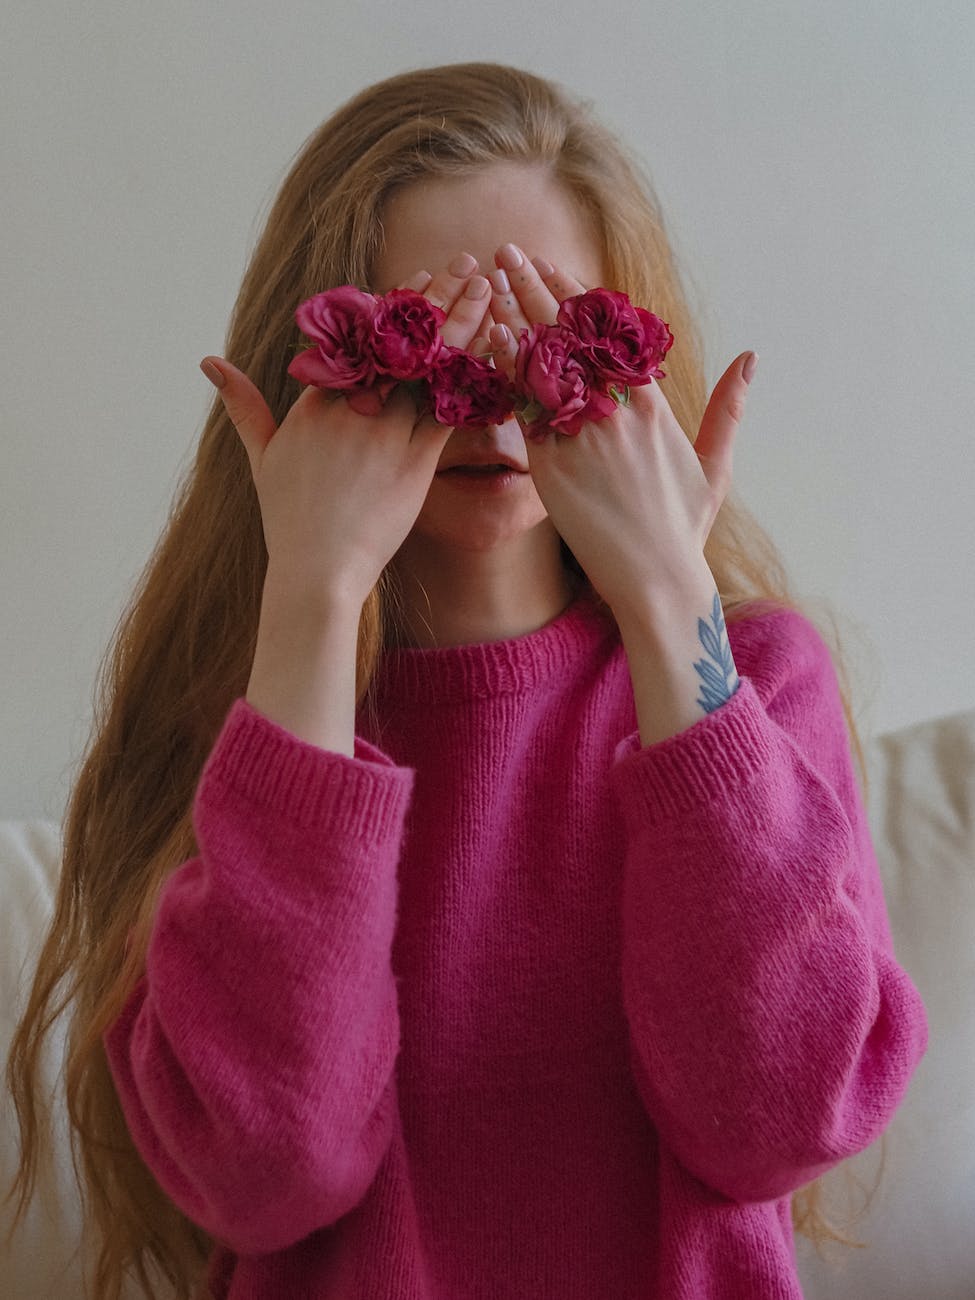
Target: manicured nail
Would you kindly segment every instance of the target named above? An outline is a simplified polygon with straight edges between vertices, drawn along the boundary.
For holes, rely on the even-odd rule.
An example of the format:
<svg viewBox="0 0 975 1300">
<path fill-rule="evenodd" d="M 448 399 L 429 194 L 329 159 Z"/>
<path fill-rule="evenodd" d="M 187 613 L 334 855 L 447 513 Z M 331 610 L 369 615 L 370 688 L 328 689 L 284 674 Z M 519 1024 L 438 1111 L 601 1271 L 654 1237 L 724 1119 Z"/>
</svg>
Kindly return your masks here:
<svg viewBox="0 0 975 1300">
<path fill-rule="evenodd" d="M 536 257 L 531 259 L 533 265 L 540 275 L 544 278 L 554 274 L 554 268 L 552 264 L 541 258 Z"/>
<path fill-rule="evenodd" d="M 500 324 L 495 324 L 490 331 L 490 340 L 496 347 L 507 348 L 513 336 L 507 326 Z"/>
<path fill-rule="evenodd" d="M 420 271 L 409 280 L 406 283 L 404 287 L 422 293 L 432 280 L 432 275 L 426 271 Z"/>
<path fill-rule="evenodd" d="M 745 361 L 742 370 L 742 378 L 746 384 L 750 383 L 757 367 L 758 359 L 758 354 L 754 352 L 750 352 Z"/>
<path fill-rule="evenodd" d="M 218 367 L 208 360 L 204 360 L 200 362 L 200 368 L 206 376 L 218 389 L 223 387 L 226 382 L 226 377 Z"/>
<path fill-rule="evenodd" d="M 517 270 L 523 263 L 523 257 L 519 249 L 513 243 L 507 243 L 498 250 L 498 257 L 505 269 L 510 270 Z"/>
<path fill-rule="evenodd" d="M 490 290 L 490 285 L 485 277 L 479 276 L 475 276 L 471 278 L 464 291 L 464 297 L 471 299 L 479 299 L 486 296 Z"/>
<path fill-rule="evenodd" d="M 504 269 L 497 269 L 488 273 L 488 278 L 497 293 L 504 294 L 510 292 L 510 283 Z"/>
<path fill-rule="evenodd" d="M 465 277 L 471 274 L 477 268 L 477 262 L 475 258 L 468 253 L 464 252 L 454 258 L 448 265 L 448 269 L 450 273 L 458 277 Z"/>
</svg>

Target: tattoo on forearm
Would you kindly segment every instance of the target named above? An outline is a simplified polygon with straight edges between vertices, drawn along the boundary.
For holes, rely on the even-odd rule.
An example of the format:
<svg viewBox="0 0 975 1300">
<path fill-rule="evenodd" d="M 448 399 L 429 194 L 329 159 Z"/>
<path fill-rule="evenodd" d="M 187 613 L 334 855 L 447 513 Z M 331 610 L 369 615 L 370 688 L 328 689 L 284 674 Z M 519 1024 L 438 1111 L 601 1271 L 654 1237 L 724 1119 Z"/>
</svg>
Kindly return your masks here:
<svg viewBox="0 0 975 1300">
<path fill-rule="evenodd" d="M 715 591 L 710 624 L 703 619 L 698 620 L 699 639 L 710 658 L 697 661 L 693 666 L 702 679 L 701 694 L 697 701 L 707 714 L 716 709 L 734 694 L 740 683 L 727 638 L 726 629 L 719 595 Z"/>
</svg>

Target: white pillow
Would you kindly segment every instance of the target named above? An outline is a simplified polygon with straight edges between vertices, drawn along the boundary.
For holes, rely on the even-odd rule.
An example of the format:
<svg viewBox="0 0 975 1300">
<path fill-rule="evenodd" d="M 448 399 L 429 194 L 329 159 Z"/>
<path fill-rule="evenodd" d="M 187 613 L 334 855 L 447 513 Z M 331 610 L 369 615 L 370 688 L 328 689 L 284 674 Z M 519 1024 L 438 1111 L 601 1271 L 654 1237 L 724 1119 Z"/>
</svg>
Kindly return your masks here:
<svg viewBox="0 0 975 1300">
<path fill-rule="evenodd" d="M 873 1204 L 850 1234 L 869 1245 L 864 1251 L 829 1246 L 830 1264 L 819 1259 L 804 1238 L 796 1239 L 805 1300 L 972 1300 L 975 1295 L 975 883 L 975 710 L 889 732 L 867 747 L 869 819 L 882 875 L 897 957 L 919 989 L 929 1017 L 929 1047 L 886 1134 L 887 1160 Z M 878 1143 L 847 1164 L 869 1190 L 879 1167 Z M 846 1206 L 842 1169 L 825 1178 L 835 1206 Z"/>
<path fill-rule="evenodd" d="M 54 1089 L 54 1159 L 38 1168 L 37 1192 L 10 1246 L 0 1238 L 0 1275 L 3 1279 L 3 1295 L 20 1300 L 71 1300 L 82 1296 L 80 1248 L 81 1219 L 70 1154 L 63 1091 L 59 1078 L 64 1046 L 64 1024 L 58 1021 L 48 1036 L 42 1070 L 47 1089 Z M 39 822 L 0 822 L 0 1036 L 0 1055 L 5 1070 L 13 1030 L 21 1015 L 52 911 L 59 850 L 59 829 L 55 823 Z M 19 1134 L 12 1097 L 4 1085 L 0 1110 L 0 1199 L 9 1191 L 19 1158 Z M 0 1224 L 0 1237 L 5 1238 L 13 1216 L 12 1206 L 6 1206 Z"/>
</svg>

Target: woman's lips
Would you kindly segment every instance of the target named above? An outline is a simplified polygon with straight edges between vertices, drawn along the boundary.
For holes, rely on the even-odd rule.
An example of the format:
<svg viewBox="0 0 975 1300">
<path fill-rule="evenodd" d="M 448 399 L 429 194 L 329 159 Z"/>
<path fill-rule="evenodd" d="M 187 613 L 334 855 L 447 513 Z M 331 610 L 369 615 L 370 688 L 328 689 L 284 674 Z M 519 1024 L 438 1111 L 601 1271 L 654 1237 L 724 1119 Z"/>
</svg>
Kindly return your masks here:
<svg viewBox="0 0 975 1300">
<path fill-rule="evenodd" d="M 502 490 L 527 476 L 527 471 L 520 470 L 508 465 L 494 464 L 492 465 L 458 465 L 438 472 L 436 476 L 459 487 L 487 490 Z"/>
<path fill-rule="evenodd" d="M 438 472 L 442 474 L 461 474 L 486 475 L 500 473 L 525 473 L 508 464 L 496 463 L 494 464 L 474 464 L 453 466 Z"/>
</svg>

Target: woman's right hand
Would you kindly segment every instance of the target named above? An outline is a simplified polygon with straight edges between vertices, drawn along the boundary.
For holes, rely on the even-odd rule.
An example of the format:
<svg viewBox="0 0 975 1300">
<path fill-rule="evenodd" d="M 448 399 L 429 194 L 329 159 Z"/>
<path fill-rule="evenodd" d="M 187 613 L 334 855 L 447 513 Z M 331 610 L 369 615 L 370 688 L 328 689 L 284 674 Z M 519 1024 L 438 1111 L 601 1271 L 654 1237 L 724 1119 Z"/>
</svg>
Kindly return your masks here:
<svg viewBox="0 0 975 1300">
<path fill-rule="evenodd" d="M 442 450 L 452 431 L 429 416 L 418 419 L 416 406 L 404 387 L 396 387 L 379 415 L 362 415 L 352 410 L 343 397 L 331 397 L 311 385 L 303 390 L 278 428 L 260 391 L 245 374 L 222 358 L 210 356 L 204 360 L 227 377 L 219 392 L 248 456 L 261 511 L 270 572 L 308 592 L 361 604 L 414 525 L 433 479 Z M 485 322 L 491 292 L 487 280 L 477 274 L 456 275 L 445 269 L 430 277 L 423 272 L 408 283 L 448 312 L 442 331 L 446 343 L 468 348 Z M 483 290 L 480 297 L 467 296 L 471 288 Z"/>
<path fill-rule="evenodd" d="M 415 405 L 404 389 L 395 390 L 379 415 L 361 415 L 350 409 L 344 398 L 331 399 L 311 385 L 298 396 L 279 428 L 258 389 L 242 372 L 220 358 L 204 358 L 227 378 L 220 395 L 247 453 L 260 505 L 269 559 L 253 661 L 245 698 L 255 709 L 302 740 L 330 751 L 354 757 L 359 622 L 363 603 L 387 564 L 408 535 L 423 505 L 442 450 L 452 431 L 428 417 L 418 421 Z M 490 327 L 488 280 L 444 271 L 431 276 L 424 271 L 409 283 L 449 313 L 441 330 L 447 343 L 464 347 Z M 464 297 L 470 282 L 481 279 L 483 298 Z"/>
</svg>

